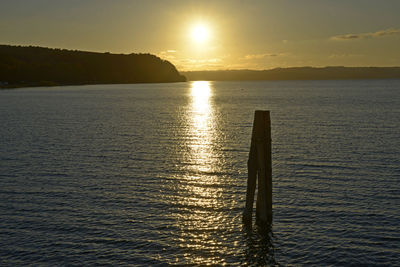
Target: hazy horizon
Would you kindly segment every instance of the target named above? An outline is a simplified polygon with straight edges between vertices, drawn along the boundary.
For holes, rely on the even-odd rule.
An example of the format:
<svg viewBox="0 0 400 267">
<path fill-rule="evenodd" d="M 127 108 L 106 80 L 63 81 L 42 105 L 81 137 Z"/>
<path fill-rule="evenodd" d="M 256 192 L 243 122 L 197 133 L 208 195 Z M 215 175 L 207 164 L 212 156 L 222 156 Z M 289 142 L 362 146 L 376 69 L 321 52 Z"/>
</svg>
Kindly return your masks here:
<svg viewBox="0 0 400 267">
<path fill-rule="evenodd" d="M 383 67 L 400 66 L 400 18 L 397 13 L 400 8 L 400 2 L 393 0 L 382 1 L 372 0 L 361 1 L 355 0 L 346 1 L 308 0 L 300 2 L 282 1 L 164 1 L 106 1 L 102 0 L 70 1 L 57 1 L 41 0 L 31 1 L 17 0 L 9 1 L 0 2 L 0 43 L 12 45 L 29 45 L 76 50 L 117 53 L 150 53 L 170 61 L 181 71 L 237 69 L 252 69 L 256 70 L 308 66 L 319 67 L 330 66 L 363 67 L 370 66 Z"/>
</svg>

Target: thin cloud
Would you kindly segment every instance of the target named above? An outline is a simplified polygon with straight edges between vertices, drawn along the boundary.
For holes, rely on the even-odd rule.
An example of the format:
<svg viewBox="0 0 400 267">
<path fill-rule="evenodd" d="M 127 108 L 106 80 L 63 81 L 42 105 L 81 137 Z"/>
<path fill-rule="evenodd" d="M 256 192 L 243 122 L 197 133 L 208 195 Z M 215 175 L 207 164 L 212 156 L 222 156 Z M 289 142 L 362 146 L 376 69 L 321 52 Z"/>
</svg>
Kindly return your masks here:
<svg viewBox="0 0 400 267">
<path fill-rule="evenodd" d="M 220 69 L 224 67 L 223 60 L 224 59 L 218 58 L 210 58 L 208 59 L 178 59 L 174 60 L 174 62 L 178 67 L 181 71 L 193 70 L 212 69 Z"/>
<path fill-rule="evenodd" d="M 379 38 L 387 36 L 396 35 L 400 34 L 400 29 L 396 29 L 392 28 L 392 29 L 381 30 L 381 31 L 369 33 L 350 34 L 340 35 L 334 36 L 330 38 L 333 40 L 347 40 L 364 39 L 375 38 Z"/>
<path fill-rule="evenodd" d="M 328 57 L 332 59 L 339 58 L 357 57 L 361 57 L 365 55 L 362 54 L 332 54 Z"/>
<path fill-rule="evenodd" d="M 245 56 L 244 59 L 248 60 L 257 59 L 261 59 L 269 57 L 276 57 L 284 55 L 285 54 L 277 54 L 269 53 L 265 53 L 263 54 L 250 54 Z"/>
<path fill-rule="evenodd" d="M 211 58 L 209 59 L 190 59 L 182 60 L 182 62 L 184 62 L 192 64 L 198 64 L 213 63 L 217 63 L 223 61 L 219 58 Z"/>
<path fill-rule="evenodd" d="M 159 52 L 159 54 L 164 55 L 168 54 L 172 54 L 177 53 L 177 50 L 171 50 L 173 49 Z"/>
<path fill-rule="evenodd" d="M 172 60 L 176 58 L 175 54 L 177 53 L 177 50 L 172 50 L 172 49 L 170 50 L 162 51 L 158 54 L 161 58 L 169 60 Z"/>
</svg>

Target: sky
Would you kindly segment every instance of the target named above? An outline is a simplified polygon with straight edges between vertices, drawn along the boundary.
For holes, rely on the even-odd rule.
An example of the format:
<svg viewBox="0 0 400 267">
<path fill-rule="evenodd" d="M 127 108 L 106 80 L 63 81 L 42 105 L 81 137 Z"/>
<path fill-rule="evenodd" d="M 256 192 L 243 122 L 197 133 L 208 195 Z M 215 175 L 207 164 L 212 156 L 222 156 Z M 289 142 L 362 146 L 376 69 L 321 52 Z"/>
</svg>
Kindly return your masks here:
<svg viewBox="0 0 400 267">
<path fill-rule="evenodd" d="M 30 45 L 79 50 L 118 53 L 150 53 L 172 62 L 180 71 L 234 69 L 268 69 L 280 67 L 322 66 L 400 66 L 400 0 L 220 0 L 196 0 L 37 0 L 0 0 L 0 44 L 23 45 Z M 201 36 L 194 34 L 201 27 Z"/>
</svg>

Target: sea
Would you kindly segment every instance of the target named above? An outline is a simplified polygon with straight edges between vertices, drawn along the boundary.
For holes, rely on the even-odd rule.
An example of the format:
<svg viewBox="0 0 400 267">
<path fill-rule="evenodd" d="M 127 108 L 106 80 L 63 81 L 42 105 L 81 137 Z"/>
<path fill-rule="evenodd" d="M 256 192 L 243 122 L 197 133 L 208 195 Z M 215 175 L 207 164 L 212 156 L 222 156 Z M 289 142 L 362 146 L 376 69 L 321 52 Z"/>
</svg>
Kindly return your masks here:
<svg viewBox="0 0 400 267">
<path fill-rule="evenodd" d="M 266 81 L 224 82 L 202 81 L 160 84 L 123 84 L 26 88 L 0 91 L 0 266 L 205 266 L 400 266 L 400 80 L 346 80 L 342 81 Z M 246 197 L 248 156 L 255 110 L 269 110 L 271 115 L 272 147 L 273 223 L 267 228 L 255 224 L 248 226 L 243 225 L 242 218 Z"/>
</svg>

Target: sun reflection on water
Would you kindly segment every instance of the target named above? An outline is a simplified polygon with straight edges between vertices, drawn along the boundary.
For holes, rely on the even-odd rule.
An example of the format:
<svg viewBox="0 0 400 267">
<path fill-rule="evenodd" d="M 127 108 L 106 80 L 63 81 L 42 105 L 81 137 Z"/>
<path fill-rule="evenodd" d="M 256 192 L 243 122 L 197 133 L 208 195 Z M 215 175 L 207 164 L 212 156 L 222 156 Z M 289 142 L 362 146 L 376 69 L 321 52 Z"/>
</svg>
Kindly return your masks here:
<svg viewBox="0 0 400 267">
<path fill-rule="evenodd" d="M 190 132 L 191 140 L 190 144 L 191 152 L 191 157 L 198 171 L 211 171 L 213 168 L 213 160 L 215 156 L 213 152 L 213 138 L 215 137 L 214 124 L 213 111 L 211 103 L 212 91 L 210 82 L 204 81 L 197 81 L 192 83 L 190 97 L 191 95 L 190 118 Z"/>
<path fill-rule="evenodd" d="M 197 137 L 207 137 L 209 128 L 212 126 L 210 121 L 211 111 L 210 99 L 211 95 L 211 90 L 210 83 L 205 81 L 192 82 L 191 92 L 192 104 L 191 110 L 192 108 L 192 115 L 193 129 L 199 136 Z"/>
<path fill-rule="evenodd" d="M 270 247 L 271 239 L 255 234 L 252 230 L 244 229 L 243 236 L 239 234 L 232 237 L 231 233 L 240 232 L 241 212 L 237 209 L 239 200 L 235 198 L 235 192 L 238 188 L 237 177 L 228 170 L 230 162 L 224 151 L 226 138 L 222 129 L 221 107 L 216 106 L 214 97 L 216 93 L 212 83 L 201 81 L 191 83 L 185 95 L 188 101 L 181 116 L 182 120 L 177 134 L 182 135 L 178 156 L 177 168 L 171 189 L 175 192 L 172 197 L 173 203 L 172 215 L 176 224 L 174 226 L 177 230 L 173 240 L 179 245 L 179 256 L 174 264 L 183 265 L 215 265 L 220 266 L 229 265 L 232 258 L 243 257 L 243 262 L 262 266 L 263 261 L 274 262 L 267 257 L 273 258 Z"/>
<path fill-rule="evenodd" d="M 220 232 L 226 218 L 223 214 L 222 208 L 224 204 L 222 200 L 222 196 L 224 191 L 224 178 L 219 174 L 220 167 L 221 155 L 217 150 L 218 136 L 215 107 L 213 103 L 213 92 L 212 83 L 204 81 L 192 82 L 188 92 L 189 104 L 186 109 L 185 144 L 186 149 L 184 161 L 188 163 L 184 168 L 184 177 L 180 176 L 178 203 L 179 201 L 180 211 L 178 215 L 179 228 L 181 229 L 178 241 L 185 254 L 186 263 L 198 264 L 202 263 L 223 265 L 225 262 L 221 249 L 223 241 L 220 237 Z"/>
</svg>

